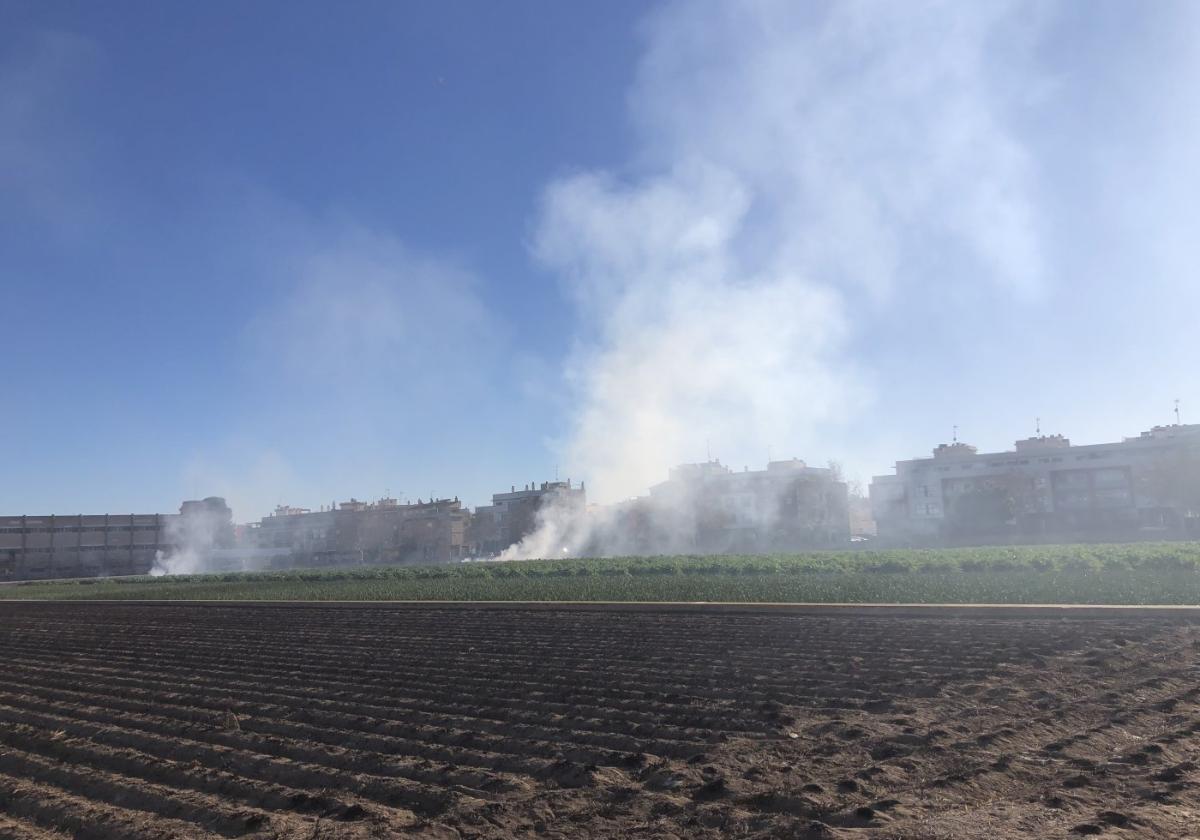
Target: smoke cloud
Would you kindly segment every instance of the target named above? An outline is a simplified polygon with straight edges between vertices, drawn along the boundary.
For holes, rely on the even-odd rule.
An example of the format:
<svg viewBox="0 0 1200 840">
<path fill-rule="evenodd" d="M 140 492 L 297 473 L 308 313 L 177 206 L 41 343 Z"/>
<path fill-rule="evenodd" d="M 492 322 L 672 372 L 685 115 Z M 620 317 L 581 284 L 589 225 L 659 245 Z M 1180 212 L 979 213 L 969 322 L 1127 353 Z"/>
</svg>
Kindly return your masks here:
<svg viewBox="0 0 1200 840">
<path fill-rule="evenodd" d="M 567 367 L 577 405 L 562 453 L 573 474 L 587 476 L 594 499 L 609 503 L 643 491 L 676 463 L 702 460 L 711 442 L 728 463 L 762 463 L 769 446 L 782 455 L 814 454 L 824 428 L 870 401 L 868 377 L 846 359 L 855 308 L 903 293 L 902 280 L 928 269 L 929 254 L 940 250 L 956 265 L 1019 296 L 1036 296 L 1044 280 L 1027 154 L 1009 126 L 1012 112 L 1033 89 L 1019 71 L 1040 20 L 1025 3 L 805 4 L 764 0 L 755 3 L 671 3 L 644 25 L 645 51 L 629 103 L 640 146 L 626 170 L 572 173 L 546 187 L 531 246 L 537 260 L 560 276 L 588 330 Z M 606 521 L 562 521 L 561 510 L 549 507 L 540 530 L 507 556 L 522 557 L 581 550 L 615 553 L 618 536 Z"/>
<path fill-rule="evenodd" d="M 170 551 L 157 551 L 155 562 L 150 572 L 151 576 L 208 573 L 218 570 L 214 567 L 215 554 L 227 540 L 230 524 L 228 508 L 217 508 L 196 506 L 168 520 L 165 529 L 165 540 L 174 547 Z"/>
<path fill-rule="evenodd" d="M 396 237 L 354 221 L 308 218 L 272 204 L 258 211 L 246 225 L 263 233 L 245 261 L 260 264 L 275 292 L 244 326 L 238 347 L 242 369 L 234 384 L 239 405 L 237 423 L 183 463 L 183 495 L 217 494 L 226 498 L 240 521 L 256 520 L 281 504 L 316 505 L 389 490 L 415 497 L 435 491 L 448 495 L 462 491 L 441 483 L 467 472 L 456 459 L 471 460 L 460 450 L 466 421 L 447 417 L 444 408 L 468 394 L 481 401 L 491 400 L 496 361 L 510 350 L 507 337 L 478 294 L 478 277 L 453 262 L 415 250 Z"/>
</svg>

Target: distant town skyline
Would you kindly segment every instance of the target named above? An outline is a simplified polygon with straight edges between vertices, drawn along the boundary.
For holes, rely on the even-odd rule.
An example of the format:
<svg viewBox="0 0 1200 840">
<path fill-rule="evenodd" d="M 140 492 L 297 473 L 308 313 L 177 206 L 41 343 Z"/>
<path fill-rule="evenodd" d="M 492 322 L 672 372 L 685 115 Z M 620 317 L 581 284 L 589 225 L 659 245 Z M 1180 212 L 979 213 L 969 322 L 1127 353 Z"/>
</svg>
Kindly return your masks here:
<svg viewBox="0 0 1200 840">
<path fill-rule="evenodd" d="M 935 2 L 916 8 L 883 3 L 696 2 L 328 7 L 318 3 L 100 6 L 67 0 L 0 0 L 0 275 L 6 365 L 0 513 L 172 512 L 183 499 L 224 496 L 240 521 L 256 520 L 280 504 L 306 506 L 383 495 L 458 497 L 474 508 L 505 487 L 569 476 L 601 502 L 639 493 L 677 464 L 718 457 L 735 469 L 797 456 L 818 467 L 834 459 L 859 483 L 957 436 L 990 452 L 1041 429 L 1085 444 L 1119 440 L 1158 425 L 1200 419 L 1194 322 L 1200 303 L 1200 245 L 1191 229 L 1200 203 L 1200 7 L 1190 3 Z"/>
</svg>

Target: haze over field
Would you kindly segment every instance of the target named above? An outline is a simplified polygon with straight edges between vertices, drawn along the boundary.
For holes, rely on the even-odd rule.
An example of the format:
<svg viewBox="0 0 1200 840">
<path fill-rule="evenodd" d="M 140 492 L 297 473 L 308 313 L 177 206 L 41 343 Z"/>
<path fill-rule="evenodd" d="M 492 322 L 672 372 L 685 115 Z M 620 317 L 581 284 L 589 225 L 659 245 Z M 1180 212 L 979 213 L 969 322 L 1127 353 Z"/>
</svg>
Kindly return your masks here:
<svg viewBox="0 0 1200 840">
<path fill-rule="evenodd" d="M 181 499 L 223 494 L 243 522 L 282 502 L 315 507 L 352 496 L 459 496 L 472 505 L 528 477 L 586 479 L 590 501 L 611 502 L 642 493 L 674 464 L 716 456 L 738 469 L 796 455 L 820 466 L 833 457 L 860 481 L 949 437 L 952 424 L 981 448 L 1003 449 L 1041 423 L 1080 442 L 1116 439 L 1170 419 L 1173 398 L 1200 412 L 1191 329 L 1200 295 L 1195 276 L 1200 134 L 1200 9 L 1188 2 L 1150 4 L 1013 2 L 626 3 L 330 10 L 316 4 L 167 8 L 148 3 L 119 23 L 87 3 L 0 3 L 0 283 L 15 312 L 5 335 L 21 355 L 0 429 L 20 444 L 5 461 L 19 481 L 0 482 L 0 512 L 175 510 Z M 553 520 L 536 538 L 539 548 L 559 545 L 573 524 Z"/>
</svg>

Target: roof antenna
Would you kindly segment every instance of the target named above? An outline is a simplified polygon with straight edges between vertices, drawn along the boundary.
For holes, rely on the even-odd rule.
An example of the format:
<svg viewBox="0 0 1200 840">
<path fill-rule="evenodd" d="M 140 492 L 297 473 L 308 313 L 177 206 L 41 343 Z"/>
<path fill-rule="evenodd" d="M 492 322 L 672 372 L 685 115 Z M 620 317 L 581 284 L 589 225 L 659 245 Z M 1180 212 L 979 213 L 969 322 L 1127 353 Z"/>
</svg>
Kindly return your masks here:
<svg viewBox="0 0 1200 840">
<path fill-rule="evenodd" d="M 706 438 L 706 459 L 711 462 L 711 454 L 710 439 Z"/>
<path fill-rule="evenodd" d="M 957 435 L 958 425 L 953 426 L 952 442 L 957 444 Z"/>
<path fill-rule="evenodd" d="M 1036 435 L 1041 437 L 1040 417 L 1036 417 Z"/>
<path fill-rule="evenodd" d="M 1181 425 L 1180 416 L 1180 401 L 1177 397 L 1174 401 L 1174 410 L 1176 425 Z"/>
</svg>

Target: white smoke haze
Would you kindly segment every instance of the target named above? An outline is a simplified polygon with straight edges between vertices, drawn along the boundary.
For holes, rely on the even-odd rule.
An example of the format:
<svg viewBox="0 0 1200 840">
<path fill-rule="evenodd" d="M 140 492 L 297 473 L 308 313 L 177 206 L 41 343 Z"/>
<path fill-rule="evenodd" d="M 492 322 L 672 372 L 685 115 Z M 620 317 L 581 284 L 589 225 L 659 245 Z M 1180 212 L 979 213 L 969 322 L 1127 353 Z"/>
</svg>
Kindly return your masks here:
<svg viewBox="0 0 1200 840">
<path fill-rule="evenodd" d="M 548 495 L 538 511 L 534 530 L 518 544 L 509 547 L 496 558 L 501 561 L 576 556 L 583 553 L 592 534 L 614 520 L 612 511 L 609 507 L 602 510 L 588 509 L 573 498 L 560 495 Z M 597 521 L 598 517 L 603 519 L 603 525 Z"/>
<path fill-rule="evenodd" d="M 228 517 L 216 510 L 205 509 L 192 511 L 171 518 L 164 529 L 166 541 L 174 547 L 169 552 L 158 551 L 150 575 L 156 576 L 206 573 L 214 571 L 214 555 L 223 532 L 229 525 Z"/>
<path fill-rule="evenodd" d="M 393 236 L 351 222 L 333 226 L 310 222 L 299 230 L 314 240 L 295 246 L 300 253 L 272 255 L 286 273 L 278 303 L 263 312 L 247 327 L 247 348 L 262 368 L 285 377 L 290 388 L 315 388 L 367 405 L 395 395 L 437 389 L 440 379 L 431 370 L 430 358 L 464 369 L 482 344 L 497 338 L 492 322 L 476 292 L 477 278 L 451 263 L 415 252 Z"/>
<path fill-rule="evenodd" d="M 748 3 L 671 3 L 647 21 L 646 48 L 629 106 L 642 144 L 628 172 L 582 172 L 555 181 L 546 189 L 533 240 L 534 257 L 561 277 L 588 330 L 567 369 L 578 400 L 562 459 L 573 474 L 586 476 L 594 500 L 610 502 L 644 492 L 674 464 L 703 460 L 710 440 L 727 463 L 763 463 L 767 451 L 816 458 L 822 430 L 870 400 L 862 375 L 843 355 L 854 307 L 904 293 L 903 280 L 930 267 L 915 256 L 940 248 L 973 276 L 1025 296 L 1036 296 L 1044 278 L 1027 154 L 1009 125 L 1009 113 L 1033 89 L 1019 70 L 1040 18 L 1027 3 L 921 3 L 843 2 L 825 5 L 766 0 Z M 556 556 L 562 552 L 621 553 L 620 514 L 568 523 L 550 506 L 538 531 L 505 557 Z"/>
<path fill-rule="evenodd" d="M 239 339 L 243 377 L 236 383 L 248 408 L 239 416 L 237 425 L 193 453 L 182 466 L 182 494 L 187 497 L 213 493 L 227 499 L 239 521 L 256 521 L 282 504 L 312 507 L 389 490 L 417 498 L 432 490 L 461 492 L 442 485 L 460 445 L 451 432 L 439 432 L 439 407 L 456 403 L 464 393 L 487 399 L 492 360 L 508 354 L 507 337 L 478 294 L 478 277 L 451 261 L 417 251 L 393 235 L 349 219 L 314 219 L 276 204 L 250 201 L 259 210 L 247 214 L 246 227 L 261 232 L 261 240 L 231 270 L 254 266 L 272 280 L 276 295 L 247 321 Z M 417 452 L 406 442 L 420 438 L 426 445 Z M 398 477 L 395 464 L 403 457 L 404 473 Z M 413 473 L 435 476 L 417 482 Z"/>
<path fill-rule="evenodd" d="M 767 0 L 742 4 L 674 3 L 652 18 L 646 29 L 647 50 L 630 104 L 648 163 L 670 169 L 675 161 L 701 159 L 731 172 L 751 198 L 755 209 L 734 246 L 747 265 L 762 264 L 776 271 L 796 271 L 814 282 L 887 291 L 917 253 L 938 244 L 971 252 L 984 279 L 1032 292 L 1042 280 L 1041 248 L 1036 236 L 1031 161 L 1012 125 L 1014 113 L 1045 90 L 1029 70 L 1029 52 L 1045 16 L 1034 3 L 1005 0 L 966 4 L 938 0 L 896 5 L 869 0 L 807 5 Z"/>
<path fill-rule="evenodd" d="M 17 39 L 18 47 L 9 55 L 0 54 L 0 195 L 37 219 L 51 225 L 59 234 L 71 235 L 96 223 L 99 214 L 94 200 L 86 190 L 89 155 L 86 142 L 78 134 L 58 131 L 70 101 L 85 94 L 86 84 L 104 63 L 100 49 L 90 39 L 65 31 L 41 30 L 30 39 Z"/>
<path fill-rule="evenodd" d="M 302 479 L 298 471 L 282 453 L 252 444 L 226 446 L 221 452 L 196 453 L 184 464 L 182 478 L 183 496 L 194 497 L 208 493 L 225 498 L 238 521 L 256 520 L 272 511 L 276 505 L 287 503 L 290 499 L 319 498 L 324 496 Z"/>
<path fill-rule="evenodd" d="M 706 440 L 722 443 L 745 440 L 785 443 L 796 438 L 797 428 L 830 416 L 850 400 L 853 383 L 835 373 L 832 356 L 844 325 L 838 299 L 827 290 L 785 273 L 755 275 L 739 268 L 733 246 L 748 209 L 745 193 L 728 174 L 698 163 L 640 188 L 622 187 L 602 177 L 584 175 L 550 186 L 536 255 L 565 276 L 596 333 L 595 344 L 579 349 L 568 373 L 580 399 L 565 459 L 575 472 L 588 476 L 597 499 L 610 502 L 639 493 L 665 477 L 665 467 L 705 452 Z"/>
</svg>

